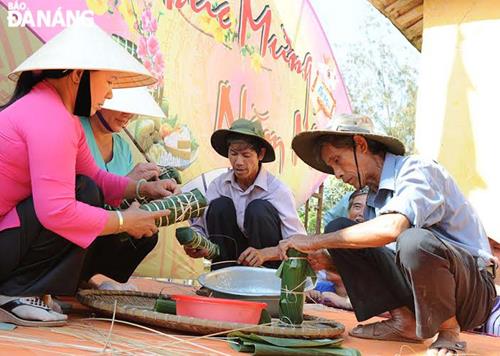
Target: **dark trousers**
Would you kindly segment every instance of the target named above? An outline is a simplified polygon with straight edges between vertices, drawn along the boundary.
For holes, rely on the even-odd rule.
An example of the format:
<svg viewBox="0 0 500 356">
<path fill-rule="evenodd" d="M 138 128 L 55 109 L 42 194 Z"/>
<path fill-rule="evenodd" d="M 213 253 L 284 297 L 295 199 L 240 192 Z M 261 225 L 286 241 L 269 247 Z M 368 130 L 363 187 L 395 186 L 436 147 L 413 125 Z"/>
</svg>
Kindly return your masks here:
<svg viewBox="0 0 500 356">
<path fill-rule="evenodd" d="M 87 280 L 95 274 L 100 273 L 121 282 L 125 282 L 145 256 L 153 249 L 157 241 L 157 236 L 138 240 L 123 239 L 123 234 L 98 237 L 87 249 L 82 249 L 68 240 L 43 227 L 36 215 L 31 197 L 18 204 L 16 208 L 20 219 L 20 227 L 5 230 L 0 232 L 0 250 L 3 256 L 0 260 L 0 295 L 24 296 L 48 294 L 61 295 L 71 295 L 75 293 L 80 281 Z M 97 186 L 90 178 L 78 175 L 76 183 L 76 199 L 87 204 L 100 207 L 104 205 L 102 194 Z"/>
<path fill-rule="evenodd" d="M 483 324 L 490 312 L 493 305 L 496 293 L 492 276 L 485 270 L 479 268 L 474 257 L 466 250 L 438 238 L 428 230 L 413 228 L 405 230 L 398 238 L 395 252 L 386 247 L 359 249 L 330 249 L 330 254 L 344 282 L 358 320 L 363 321 L 386 311 L 406 306 L 415 312 L 417 337 L 430 338 L 436 334 L 440 325 L 451 317 L 456 316 L 462 330 L 468 330 Z M 327 225 L 324 232 L 333 232 L 355 224 L 353 221 L 340 217 Z"/>
<path fill-rule="evenodd" d="M 236 211 L 234 204 L 230 198 L 226 197 L 220 197 L 211 201 L 207 212 L 207 228 L 210 240 L 220 246 L 221 253 L 219 257 L 212 262 L 216 262 L 230 260 L 237 260 L 241 253 L 249 247 L 253 247 L 259 249 L 277 246 L 282 237 L 281 228 L 281 220 L 275 207 L 267 201 L 259 199 L 254 200 L 249 203 L 245 211 L 244 222 L 245 235 L 240 229 L 237 224 Z M 278 268 L 281 261 L 270 261 L 263 264 L 270 268 Z M 234 265 L 234 263 L 218 264 L 213 266 L 213 270 Z"/>
</svg>

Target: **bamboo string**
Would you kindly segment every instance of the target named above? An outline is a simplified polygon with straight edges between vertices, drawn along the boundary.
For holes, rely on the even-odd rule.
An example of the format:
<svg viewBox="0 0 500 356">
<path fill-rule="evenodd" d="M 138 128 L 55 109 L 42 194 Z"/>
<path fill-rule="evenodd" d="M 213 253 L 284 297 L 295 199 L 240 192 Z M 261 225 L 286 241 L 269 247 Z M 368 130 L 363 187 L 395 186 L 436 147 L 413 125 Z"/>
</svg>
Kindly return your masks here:
<svg viewBox="0 0 500 356">
<path fill-rule="evenodd" d="M 59 334 L 76 338 L 80 340 L 83 340 L 100 344 L 103 346 L 105 345 L 105 338 L 103 334 L 101 333 L 99 329 L 94 330 L 94 334 L 92 334 L 92 330 L 90 328 L 90 324 L 84 328 L 80 328 L 73 326 L 65 326 L 52 329 L 51 330 L 52 333 Z M 74 329 L 77 329 L 73 332 L 70 332 Z M 102 341 L 98 338 L 104 339 L 104 341 Z M 101 350 L 102 353 L 102 349 Z"/>
<path fill-rule="evenodd" d="M 181 343 L 181 344 L 185 342 L 190 343 L 197 340 L 214 338 L 217 336 L 228 334 L 233 332 L 242 331 L 262 326 L 272 326 L 276 321 L 275 322 L 267 323 L 256 325 L 252 325 L 240 328 L 229 330 L 213 333 L 211 334 L 194 337 L 186 340 L 180 340 L 176 342 L 169 344 L 171 345 L 175 345 L 179 343 Z M 221 341 L 225 341 L 227 340 L 217 338 L 216 340 Z M 130 351 L 134 351 L 136 350 L 132 350 Z"/>
<path fill-rule="evenodd" d="M 167 334 L 151 328 L 138 324 L 123 320 L 115 319 L 115 322 L 128 325 L 147 330 L 159 335 L 165 336 L 173 339 L 181 343 L 186 343 L 192 346 L 198 347 L 206 351 L 217 353 L 215 354 L 226 356 L 228 354 L 217 351 L 208 347 L 190 342 L 189 339 L 185 341 L 173 335 Z M 84 318 L 83 320 L 111 321 L 109 318 Z M 177 343 L 169 343 L 169 345 L 173 345 Z M 133 351 L 133 349 L 128 351 Z"/>
<path fill-rule="evenodd" d="M 172 223 L 167 215 L 156 220 L 156 226 L 167 226 L 171 224 L 180 222 L 189 219 L 189 218 L 201 216 L 201 214 L 204 210 L 206 206 L 201 206 L 200 203 L 193 190 L 189 192 L 183 193 L 178 195 L 174 195 L 162 200 L 156 200 L 146 204 L 141 205 L 142 208 L 151 212 L 163 210 L 170 210 L 174 215 Z M 173 206 L 169 207 L 167 203 L 172 202 Z"/>
<path fill-rule="evenodd" d="M 0 339 L 13 340 L 19 342 L 24 342 L 40 344 L 44 344 L 44 346 L 53 347 L 75 348 L 80 350 L 98 353 L 102 352 L 102 348 L 98 348 L 94 347 L 68 343 L 56 342 L 45 340 L 34 339 L 19 337 L 4 335 L 0 334 Z"/>
<path fill-rule="evenodd" d="M 229 263 L 238 263 L 238 261 L 236 260 L 223 260 L 225 261 L 212 262 L 211 264 L 212 266 L 215 265 Z"/>
<path fill-rule="evenodd" d="M 137 349 L 143 349 L 147 346 L 152 346 L 149 348 L 153 348 L 165 351 L 165 348 L 159 345 L 151 344 L 151 340 L 148 345 L 130 337 L 130 334 L 135 334 L 151 336 L 151 332 L 131 332 L 127 330 L 126 332 L 127 336 L 123 336 L 113 332 L 114 344 L 114 348 L 110 351 L 113 353 L 122 353 L 135 355 L 129 351 L 130 348 Z M 99 343 L 104 344 L 105 342 L 100 340 L 99 337 L 103 339 L 105 338 L 98 328 L 92 327 L 91 323 L 84 323 L 80 324 L 74 325 L 70 327 L 65 327 L 54 329 L 53 332 Z M 175 351 L 176 354 L 184 355 L 188 352 L 190 354 L 198 354 L 207 353 L 204 351 L 198 351 L 191 348 L 179 347 L 168 348 L 166 355 L 171 355 Z M 127 346 L 128 350 L 119 350 L 115 347 L 121 340 L 125 345 L 120 345 L 122 348 Z M 59 330 L 61 329 L 75 329 L 75 333 L 69 332 L 66 330 Z"/>
<path fill-rule="evenodd" d="M 44 349 L 42 348 L 38 348 L 33 346 L 23 345 L 16 343 L 16 347 L 30 351 L 35 351 L 47 353 L 61 355 L 72 356 L 75 354 L 58 351 Z M 12 343 L 4 343 L 0 342 L 0 346 L 12 347 Z"/>
<path fill-rule="evenodd" d="M 115 298 L 114 303 L 112 318 L 111 325 L 109 330 L 107 340 L 102 351 L 105 352 L 109 344 L 111 337 L 115 319 L 116 313 L 117 304 L 117 300 Z"/>
</svg>

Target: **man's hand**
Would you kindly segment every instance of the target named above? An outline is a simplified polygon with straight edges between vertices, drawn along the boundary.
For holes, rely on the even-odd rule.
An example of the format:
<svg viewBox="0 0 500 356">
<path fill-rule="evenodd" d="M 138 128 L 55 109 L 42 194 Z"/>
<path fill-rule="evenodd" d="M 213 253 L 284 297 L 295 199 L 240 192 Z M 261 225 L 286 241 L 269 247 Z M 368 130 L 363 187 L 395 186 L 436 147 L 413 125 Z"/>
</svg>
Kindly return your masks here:
<svg viewBox="0 0 500 356">
<path fill-rule="evenodd" d="M 284 260 L 288 259 L 287 254 L 288 249 L 292 248 L 304 253 L 311 253 L 316 251 L 320 247 L 316 247 L 317 241 L 317 236 L 298 235 L 294 235 L 294 236 L 281 240 L 279 244 L 279 249 L 280 259 Z"/>
<path fill-rule="evenodd" d="M 266 249 L 261 249 L 261 250 L 251 247 L 250 247 L 241 253 L 241 254 L 238 259 L 238 263 L 244 265 L 248 266 L 257 267 L 263 265 L 268 259 L 268 257 L 264 250 Z"/>
<path fill-rule="evenodd" d="M 314 271 L 319 272 L 317 271 L 324 270 L 334 271 L 336 270 L 334 265 L 332 259 L 327 250 L 321 249 L 323 250 L 318 250 L 307 255 L 307 259 Z"/>
<path fill-rule="evenodd" d="M 184 246 L 184 251 L 185 249 L 186 254 L 192 258 L 198 258 L 207 257 L 209 253 L 210 252 L 206 249 L 194 249 Z"/>
</svg>

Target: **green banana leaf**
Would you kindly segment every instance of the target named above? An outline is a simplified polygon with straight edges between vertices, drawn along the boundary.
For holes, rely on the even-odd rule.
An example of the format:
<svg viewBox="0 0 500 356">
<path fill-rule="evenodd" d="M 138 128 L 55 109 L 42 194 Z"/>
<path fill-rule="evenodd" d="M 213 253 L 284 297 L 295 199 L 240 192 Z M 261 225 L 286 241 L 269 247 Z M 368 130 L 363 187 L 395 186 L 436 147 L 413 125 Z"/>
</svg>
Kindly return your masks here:
<svg viewBox="0 0 500 356">
<path fill-rule="evenodd" d="M 179 171 L 176 168 L 172 167 L 161 167 L 160 170 L 159 180 L 168 179 L 173 179 L 175 180 L 177 184 L 181 184 L 182 182 L 181 176 Z"/>
<path fill-rule="evenodd" d="M 303 307 L 305 298 L 304 291 L 306 278 L 311 277 L 315 282 L 316 278 L 316 274 L 310 265 L 306 258 L 307 254 L 302 253 L 294 249 L 290 249 L 286 252 L 289 259 L 282 262 L 276 273 L 281 280 L 281 291 L 279 303 L 279 309 L 280 321 L 285 324 L 296 326 L 301 325 L 303 321 Z"/>
<path fill-rule="evenodd" d="M 206 199 L 198 189 L 194 189 L 189 192 L 182 193 L 177 195 L 170 196 L 161 200 L 155 200 L 140 206 L 141 209 L 151 211 L 170 210 L 170 214 L 168 216 L 164 216 L 156 220 L 156 224 L 158 227 L 162 226 L 166 226 L 187 220 L 193 218 L 202 216 L 207 205 Z"/>
<path fill-rule="evenodd" d="M 167 314 L 176 315 L 176 301 L 175 301 L 171 299 L 160 296 L 156 301 L 154 307 L 154 311 Z"/>
<path fill-rule="evenodd" d="M 235 350 L 239 352 L 252 353 L 255 355 L 330 355 L 356 356 L 360 356 L 360 352 L 355 349 L 340 347 L 344 339 L 299 339 L 283 338 L 264 336 L 253 334 L 245 334 L 241 332 L 233 332 L 228 335 L 228 339 L 231 341 L 230 346 Z"/>
<path fill-rule="evenodd" d="M 190 248 L 195 248 L 206 249 L 210 252 L 207 257 L 209 259 L 214 259 L 220 255 L 220 247 L 216 244 L 212 242 L 189 227 L 182 227 L 176 229 L 176 237 L 178 241 L 181 245 L 186 246 Z"/>
</svg>

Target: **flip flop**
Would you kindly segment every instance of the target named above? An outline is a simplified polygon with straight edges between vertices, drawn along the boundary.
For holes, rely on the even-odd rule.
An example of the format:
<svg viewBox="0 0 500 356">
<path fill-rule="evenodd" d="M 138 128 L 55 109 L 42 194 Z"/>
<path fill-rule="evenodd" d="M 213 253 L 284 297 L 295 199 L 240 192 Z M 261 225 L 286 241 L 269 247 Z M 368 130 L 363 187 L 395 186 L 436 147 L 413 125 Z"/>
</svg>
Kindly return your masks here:
<svg viewBox="0 0 500 356">
<path fill-rule="evenodd" d="M 52 310 L 44 303 L 38 298 L 19 298 L 10 301 L 0 306 L 0 322 L 11 323 L 20 326 L 34 327 L 38 327 L 42 326 L 45 327 L 60 326 L 65 325 L 67 321 L 66 319 L 46 321 L 34 320 L 30 320 L 21 318 L 15 314 L 12 310 L 19 306 L 28 306 L 34 308 L 42 309 L 48 311 Z"/>
<path fill-rule="evenodd" d="M 415 343 L 422 343 L 424 340 L 417 339 L 413 339 L 402 336 L 398 330 L 392 326 L 386 321 L 382 321 L 363 325 L 359 325 L 347 333 L 351 336 L 359 338 L 368 339 L 389 341 L 393 341 Z"/>
</svg>

